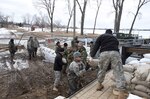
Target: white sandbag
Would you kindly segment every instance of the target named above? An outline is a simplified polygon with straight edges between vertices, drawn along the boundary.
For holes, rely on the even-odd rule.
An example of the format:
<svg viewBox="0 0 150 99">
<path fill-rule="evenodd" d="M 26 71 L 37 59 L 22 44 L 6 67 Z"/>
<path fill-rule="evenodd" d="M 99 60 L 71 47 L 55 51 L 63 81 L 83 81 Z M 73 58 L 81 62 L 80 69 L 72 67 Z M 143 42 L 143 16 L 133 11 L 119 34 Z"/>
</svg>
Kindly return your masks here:
<svg viewBox="0 0 150 99">
<path fill-rule="evenodd" d="M 125 72 L 128 72 L 133 73 L 135 71 L 135 67 L 129 64 L 125 64 L 127 65 L 123 65 L 123 68 Z"/>
<path fill-rule="evenodd" d="M 144 58 L 146 58 L 150 59 L 150 53 L 146 54 L 143 54 Z"/>
<path fill-rule="evenodd" d="M 134 77 L 132 73 L 126 72 L 124 72 L 124 75 L 126 79 L 127 84 L 130 84 L 133 77 Z"/>
<path fill-rule="evenodd" d="M 150 95 L 147 94 L 149 93 L 145 93 L 141 91 L 136 90 L 132 90 L 131 93 L 139 96 L 142 97 L 149 99 L 150 99 Z"/>
<path fill-rule="evenodd" d="M 150 82 L 150 71 L 146 79 L 146 81 Z"/>
<path fill-rule="evenodd" d="M 136 95 L 130 94 L 129 95 L 127 99 L 144 99 Z"/>
<path fill-rule="evenodd" d="M 146 64 L 145 65 L 139 66 L 135 72 L 135 75 L 138 80 L 145 81 L 148 76 L 148 75 L 150 71 L 150 66 Z"/>
<path fill-rule="evenodd" d="M 138 78 L 134 77 L 131 81 L 132 84 L 142 85 L 146 87 L 150 88 L 150 82 L 146 81 L 141 81 L 136 79 Z"/>
<path fill-rule="evenodd" d="M 136 65 L 134 64 L 139 64 L 139 61 L 138 60 L 135 60 L 131 61 L 127 64 Z"/>
<path fill-rule="evenodd" d="M 125 62 L 125 64 L 129 64 L 128 63 L 135 60 L 136 61 L 138 61 L 137 58 L 132 57 L 128 57 Z"/>
<path fill-rule="evenodd" d="M 40 47 L 41 55 L 42 56 L 43 56 L 45 60 L 43 61 L 47 62 L 54 63 L 54 62 L 56 55 L 55 50 L 45 47 Z"/>
<path fill-rule="evenodd" d="M 146 93 L 150 93 L 150 89 L 149 88 L 142 85 L 136 85 L 135 88 L 136 90 L 141 91 Z"/>
<path fill-rule="evenodd" d="M 150 58 L 142 58 L 141 60 L 140 58 L 140 63 L 150 63 Z"/>
</svg>

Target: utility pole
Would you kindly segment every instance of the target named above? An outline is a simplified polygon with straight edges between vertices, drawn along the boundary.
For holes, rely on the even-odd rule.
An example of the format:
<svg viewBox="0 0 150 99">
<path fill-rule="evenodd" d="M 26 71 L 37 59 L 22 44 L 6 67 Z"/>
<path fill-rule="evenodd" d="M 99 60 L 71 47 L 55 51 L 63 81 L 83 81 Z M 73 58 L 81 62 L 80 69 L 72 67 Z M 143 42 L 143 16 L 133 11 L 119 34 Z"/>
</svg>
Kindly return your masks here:
<svg viewBox="0 0 150 99">
<path fill-rule="evenodd" d="M 74 15 L 73 28 L 73 37 L 75 37 L 76 31 L 76 0 L 74 0 Z"/>
</svg>

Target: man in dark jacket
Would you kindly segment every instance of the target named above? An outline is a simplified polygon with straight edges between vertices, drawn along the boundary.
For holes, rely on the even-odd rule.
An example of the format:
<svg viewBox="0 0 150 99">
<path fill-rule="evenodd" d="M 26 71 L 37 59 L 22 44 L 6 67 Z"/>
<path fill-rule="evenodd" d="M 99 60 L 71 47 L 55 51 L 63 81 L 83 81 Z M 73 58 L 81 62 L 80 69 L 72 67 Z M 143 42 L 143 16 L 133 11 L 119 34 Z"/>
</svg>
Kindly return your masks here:
<svg viewBox="0 0 150 99">
<path fill-rule="evenodd" d="M 54 63 L 54 70 L 55 78 L 53 90 L 56 91 L 58 91 L 58 88 L 57 88 L 60 83 L 61 75 L 62 67 L 65 63 L 64 64 L 62 60 L 63 56 L 64 50 L 63 48 L 59 48 L 57 53 L 56 54 L 56 55 Z"/>
<path fill-rule="evenodd" d="M 102 84 L 103 80 L 104 82 L 104 76 L 105 78 L 106 71 L 110 63 L 111 63 L 111 65 L 113 69 L 113 73 L 115 77 L 116 87 L 118 90 L 119 88 L 119 93 L 120 93 L 118 97 L 118 99 L 125 99 L 124 92 L 126 84 L 126 80 L 125 80 L 123 68 L 122 63 L 121 57 L 120 55 L 118 45 L 119 47 L 119 41 L 112 35 L 112 31 L 109 29 L 107 30 L 106 30 L 105 34 L 103 34 L 98 37 L 92 50 L 90 53 L 91 57 L 94 57 L 97 51 L 100 49 L 99 65 L 98 68 L 99 66 L 99 71 L 97 77 L 98 75 L 98 82 L 99 82 L 97 90 L 101 90 L 105 87 Z"/>
<path fill-rule="evenodd" d="M 17 51 L 17 48 L 14 43 L 14 39 L 10 39 L 9 44 L 9 49 L 11 62 L 14 63 L 13 59 L 16 51 Z"/>
<path fill-rule="evenodd" d="M 27 48 L 29 56 L 29 60 L 31 60 L 31 57 L 34 57 L 34 44 L 33 37 L 30 37 L 27 43 Z"/>
</svg>

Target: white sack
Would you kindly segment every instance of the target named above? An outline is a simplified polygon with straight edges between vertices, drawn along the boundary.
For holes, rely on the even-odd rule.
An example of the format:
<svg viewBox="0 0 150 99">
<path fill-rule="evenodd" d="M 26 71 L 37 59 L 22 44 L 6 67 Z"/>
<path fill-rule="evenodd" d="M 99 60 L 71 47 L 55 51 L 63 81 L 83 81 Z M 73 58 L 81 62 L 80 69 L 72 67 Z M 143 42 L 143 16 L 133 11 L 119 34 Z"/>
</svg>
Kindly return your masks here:
<svg viewBox="0 0 150 99">
<path fill-rule="evenodd" d="M 150 82 L 146 81 L 141 81 L 139 80 L 135 77 L 131 80 L 132 84 L 142 85 L 146 87 L 150 88 Z"/>
<path fill-rule="evenodd" d="M 140 58 L 140 63 L 150 63 L 150 58 L 142 58 L 141 60 Z"/>
<path fill-rule="evenodd" d="M 136 90 L 141 91 L 146 93 L 150 93 L 150 89 L 149 88 L 142 85 L 136 85 L 135 88 Z"/>
<path fill-rule="evenodd" d="M 150 53 L 148 54 L 143 54 L 144 58 L 146 58 L 150 59 Z"/>
<path fill-rule="evenodd" d="M 54 63 L 54 62 L 56 55 L 55 50 L 45 47 L 40 47 L 41 55 L 42 56 L 46 59 L 44 61 L 52 63 Z"/>
<path fill-rule="evenodd" d="M 123 65 L 123 68 L 125 72 L 128 72 L 133 73 L 135 71 L 135 67 L 129 64 L 125 64 L 127 65 Z"/>
<path fill-rule="evenodd" d="M 138 80 L 145 81 L 148 76 L 148 75 L 150 71 L 150 66 L 147 64 L 139 66 L 135 72 L 135 75 Z"/>
<path fill-rule="evenodd" d="M 138 61 L 137 58 L 132 57 L 128 57 L 125 62 L 125 64 L 129 64 L 128 63 L 135 60 L 136 61 Z"/>
<path fill-rule="evenodd" d="M 146 81 L 150 82 L 150 71 L 146 79 Z"/>
</svg>

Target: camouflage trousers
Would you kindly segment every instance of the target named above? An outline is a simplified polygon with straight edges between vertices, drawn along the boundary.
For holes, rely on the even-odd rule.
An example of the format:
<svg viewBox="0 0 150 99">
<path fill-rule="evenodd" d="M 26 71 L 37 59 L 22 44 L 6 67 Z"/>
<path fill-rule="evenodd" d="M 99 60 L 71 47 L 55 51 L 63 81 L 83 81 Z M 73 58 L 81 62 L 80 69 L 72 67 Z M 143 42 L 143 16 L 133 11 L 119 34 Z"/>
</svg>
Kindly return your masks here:
<svg viewBox="0 0 150 99">
<path fill-rule="evenodd" d="M 111 63 L 111 67 L 113 70 L 113 74 L 115 79 L 116 85 L 117 88 L 123 90 L 121 89 L 125 89 L 126 84 L 126 80 L 124 74 L 122 63 L 121 57 L 119 52 L 115 51 L 107 51 L 100 53 L 98 68 L 99 67 L 98 75 L 97 73 L 98 81 L 100 83 L 102 83 L 103 82 L 105 77 L 106 71 L 110 63 Z"/>
<path fill-rule="evenodd" d="M 54 71 L 55 77 L 54 86 L 56 87 L 60 84 L 61 76 L 61 71 Z"/>
</svg>

